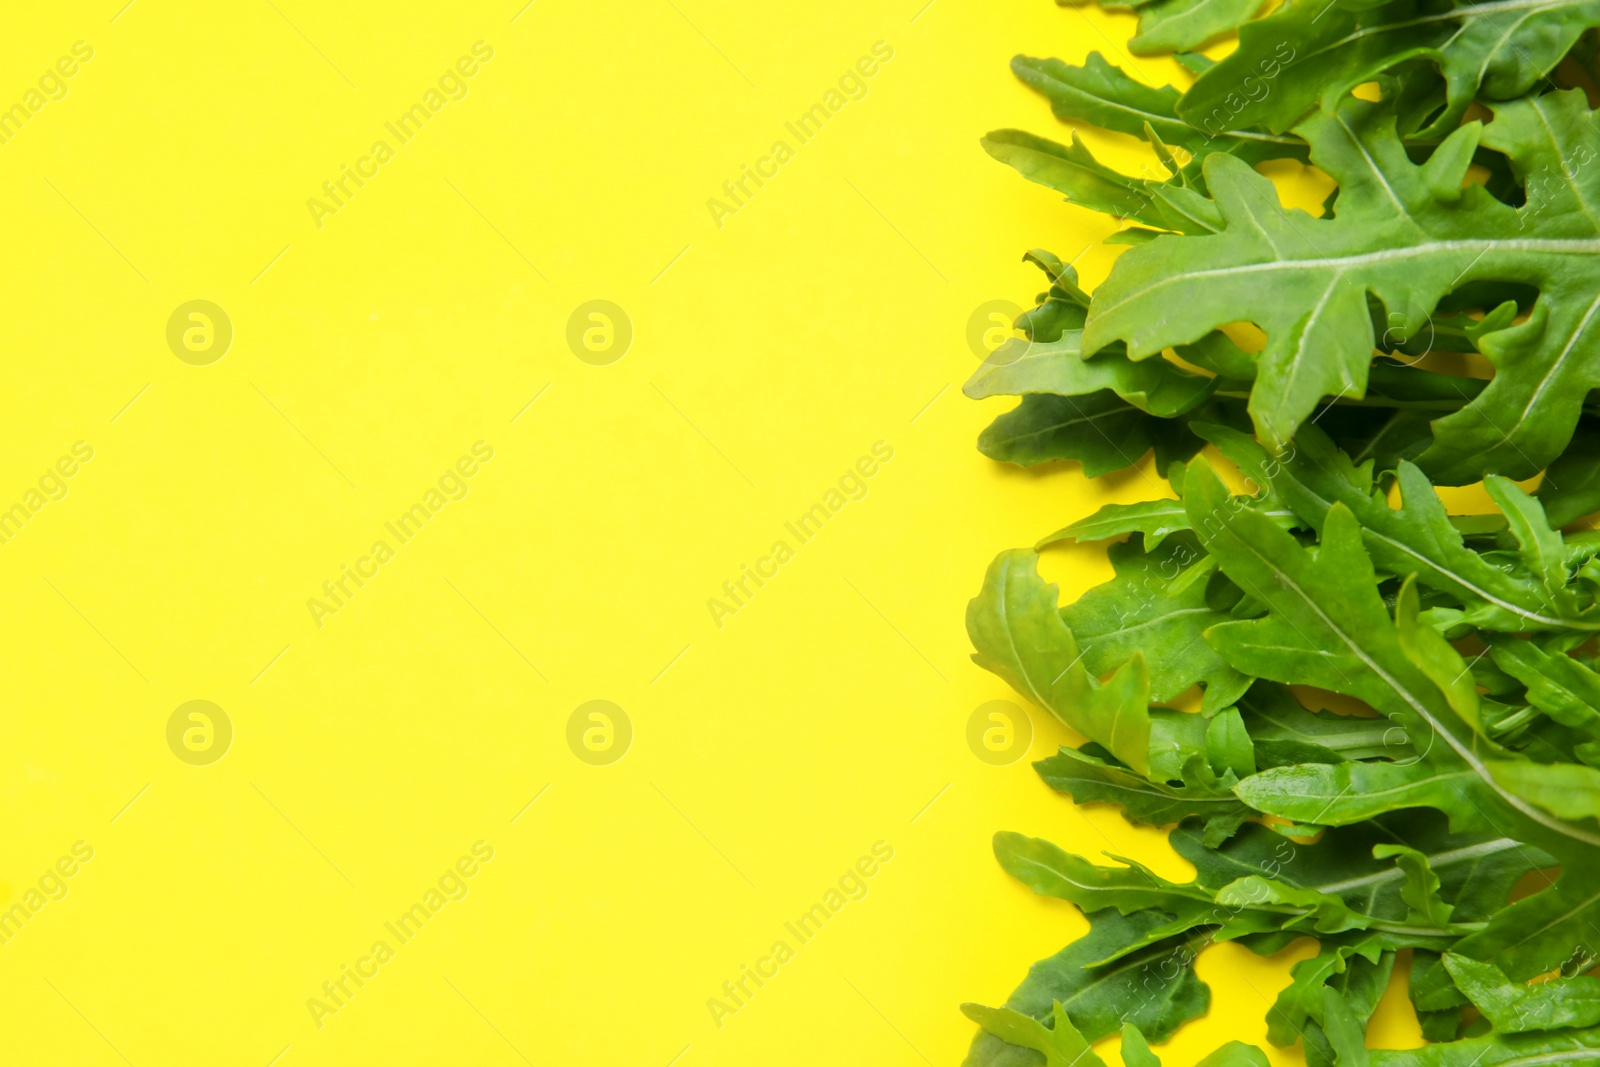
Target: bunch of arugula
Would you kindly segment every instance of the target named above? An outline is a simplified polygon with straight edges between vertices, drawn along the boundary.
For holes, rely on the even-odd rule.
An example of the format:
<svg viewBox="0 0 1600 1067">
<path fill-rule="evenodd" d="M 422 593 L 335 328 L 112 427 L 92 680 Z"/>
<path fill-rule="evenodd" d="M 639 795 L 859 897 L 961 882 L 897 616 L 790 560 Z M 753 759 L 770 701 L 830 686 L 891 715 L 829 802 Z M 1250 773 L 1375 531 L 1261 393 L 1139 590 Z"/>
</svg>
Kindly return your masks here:
<svg viewBox="0 0 1600 1067">
<path fill-rule="evenodd" d="M 1058 256 L 1030 251 L 1049 286 L 965 387 L 969 397 L 1020 396 L 979 438 L 985 456 L 1022 465 L 1073 459 L 1092 477 L 1153 461 L 1166 483 L 1158 499 L 1111 505 L 993 563 L 966 616 L 978 663 L 1087 739 L 1034 765 L 1045 782 L 1081 803 L 1114 804 L 1130 822 L 1165 827 L 1196 878 L 1178 884 L 1123 856 L 1099 863 L 1016 833 L 995 836 L 1002 867 L 1037 893 L 1072 902 L 1090 919 L 1090 934 L 1037 965 L 1002 1008 L 965 1007 L 980 1027 L 967 1067 L 1102 1064 L 1090 1044 L 1119 1031 L 1128 1067 L 1159 1063 L 1149 1049 L 1209 1006 L 1193 962 L 1209 944 L 1233 940 L 1264 956 L 1311 937 L 1318 952 L 1294 966 L 1266 1019 L 1273 1044 L 1302 1044 L 1309 1065 L 1481 1065 L 1600 1060 L 1600 916 L 1600 534 L 1571 528 L 1600 505 L 1600 113 L 1551 75 L 1569 54 L 1592 68 L 1582 32 L 1600 24 L 1600 0 L 1293 0 L 1253 22 L 1254 4 L 1157 0 L 1141 8 L 1141 48 L 1190 48 L 1207 37 L 1156 34 L 1163 25 L 1240 29 L 1240 47 L 1221 63 L 1180 55 L 1197 77 L 1187 92 L 1143 85 L 1093 53 L 1082 66 L 1018 57 L 1012 68 L 1067 121 L 1144 139 L 1161 173 L 1127 176 L 1097 161 L 1075 132 L 1066 145 L 1014 130 L 989 134 L 987 151 L 1076 204 L 1122 220 L 1113 242 L 1131 245 L 1091 297 Z M 1064 608 L 1037 570 L 1038 549 L 1063 540 L 1106 542 L 1115 577 Z M 1430 1047 L 1369 1053 L 1363 1035 L 1400 953 L 1410 955 L 1409 993 Z M 1320 216 L 1285 208 L 1256 165 L 1276 158 L 1309 161 L 1335 183 Z M 1434 486 L 1482 483 L 1494 512 L 1451 516 Z M 1234 1042 L 1203 1062 L 1211 1067 L 1267 1063 L 1261 1051 Z M 1242 321 L 1266 335 L 1258 352 L 1234 342 Z M 1350 92 L 1376 80 L 1380 102 Z M 1534 495 L 1515 483 L 1544 472 Z"/>
</svg>

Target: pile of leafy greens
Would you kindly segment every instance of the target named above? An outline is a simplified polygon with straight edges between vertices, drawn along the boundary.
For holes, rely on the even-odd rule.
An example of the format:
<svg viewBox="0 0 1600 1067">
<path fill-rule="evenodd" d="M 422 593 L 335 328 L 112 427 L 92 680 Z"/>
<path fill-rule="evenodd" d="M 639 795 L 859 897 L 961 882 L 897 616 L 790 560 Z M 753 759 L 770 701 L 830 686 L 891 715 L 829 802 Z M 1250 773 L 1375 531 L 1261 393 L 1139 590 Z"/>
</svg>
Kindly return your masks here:
<svg viewBox="0 0 1600 1067">
<path fill-rule="evenodd" d="M 1077 205 L 1121 220 L 1112 242 L 1130 245 L 1091 296 L 1058 256 L 1030 251 L 1049 287 L 965 386 L 969 397 L 1020 396 L 979 438 L 985 456 L 1025 466 L 1071 459 L 1090 477 L 1139 466 L 1164 492 L 1139 504 L 1113 504 L 993 563 L 966 619 L 978 662 L 1087 740 L 1034 764 L 1044 782 L 1082 804 L 1113 804 L 1129 822 L 1164 827 L 1196 877 L 1173 883 L 1131 858 L 1090 859 L 1012 832 L 994 838 L 1000 865 L 1038 894 L 1069 900 L 1089 918 L 1090 933 L 1034 967 L 1002 1008 L 965 1007 L 980 1027 L 966 1067 L 1101 1065 L 1090 1044 L 1117 1033 L 1127 1067 L 1160 1063 L 1150 1050 L 1210 1004 L 1194 960 L 1210 944 L 1232 940 L 1263 956 L 1315 939 L 1267 1014 L 1267 1037 L 1317 1066 L 1449 1067 L 1600 1062 L 1600 867 L 1600 539 L 1582 520 L 1600 509 L 1600 116 L 1589 104 L 1600 0 L 1289 0 L 1261 18 L 1255 0 L 1140 0 L 1136 52 L 1188 49 L 1236 29 L 1239 47 L 1219 63 L 1184 52 L 1190 88 L 1148 87 L 1094 53 L 1082 65 L 1019 57 L 1012 69 L 1070 124 L 1142 138 L 1154 162 L 1139 176 L 1100 163 L 1074 132 L 1067 144 L 1008 129 L 983 139 L 988 152 Z M 1039 548 L 1064 541 L 1105 542 L 1115 576 L 1064 608 L 1037 570 Z M 1409 993 L 1429 1046 L 1369 1052 L 1364 1033 L 1401 952 L 1409 956 Z M 1319 215 L 1285 207 L 1258 165 L 1287 158 L 1315 166 L 1334 186 Z M 1493 511 L 1451 515 L 1435 487 L 1482 484 Z M 1260 1049 L 1234 1042 L 1203 1061 L 1209 1067 L 1267 1064 Z"/>
</svg>

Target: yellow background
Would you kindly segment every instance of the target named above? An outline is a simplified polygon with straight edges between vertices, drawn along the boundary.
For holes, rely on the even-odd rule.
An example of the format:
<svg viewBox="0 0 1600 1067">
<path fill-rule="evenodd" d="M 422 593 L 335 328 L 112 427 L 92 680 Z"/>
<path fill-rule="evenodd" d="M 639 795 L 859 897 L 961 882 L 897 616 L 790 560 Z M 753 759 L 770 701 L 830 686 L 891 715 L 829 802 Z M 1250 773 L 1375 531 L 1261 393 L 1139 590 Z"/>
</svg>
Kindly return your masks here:
<svg viewBox="0 0 1600 1067">
<path fill-rule="evenodd" d="M 1043 245 L 1100 280 L 1113 253 L 1091 246 L 1111 228 L 986 159 L 976 139 L 992 127 L 1057 128 L 1045 105 L 1007 73 L 1012 53 L 1121 56 L 1132 20 L 1030 1 L 571 0 L 331 5 L 294 0 L 65 2 L 11 9 L 0 42 L 0 102 L 16 101 L 79 39 L 95 54 L 0 152 L 8 242 L 1 262 L 0 505 L 10 506 L 79 439 L 95 454 L 0 552 L 5 647 L 0 888 L 16 901 L 78 840 L 95 854 L 0 952 L 4 1062 L 109 1065 L 517 1064 L 956 1064 L 973 1034 L 959 1001 L 1001 1002 L 1028 969 L 1085 929 L 1070 905 L 1032 898 L 992 862 L 989 834 L 1005 827 L 1086 852 L 1126 851 L 1182 876 L 1159 836 L 1051 794 L 1026 766 L 988 767 L 965 744 L 972 709 L 1009 691 L 969 663 L 961 615 L 990 557 L 1116 500 L 1160 490 L 1141 474 L 1088 485 L 1074 469 L 1000 470 L 973 450 L 976 432 L 1008 403 L 964 401 L 967 317 L 987 300 L 1030 301 L 1042 279 L 1020 254 Z M 1264 1013 L 1297 951 L 1267 962 L 1227 947 L 1202 958 L 1215 1006 L 1164 1051 L 1180 1067 L 1229 1037 L 1264 1042 Z M 306 604 L 479 439 L 495 450 L 469 487 L 319 629 Z M 319 1029 L 306 1004 L 479 839 L 496 852 L 449 905 Z M 879 440 L 895 458 L 735 616 L 716 628 L 706 605 Z M 719 1029 L 706 1005 L 879 840 L 895 854 L 827 927 Z M 335 215 L 316 225 L 306 205 L 480 39 L 495 57 Z M 720 229 L 706 205 L 880 41 L 895 53 L 836 117 Z M 210 366 L 184 364 L 166 346 L 167 317 L 194 298 L 215 301 L 233 321 L 232 349 Z M 620 763 L 586 766 L 566 746 L 567 717 L 593 698 L 625 708 L 636 736 Z M 190 767 L 166 747 L 168 716 L 194 698 L 221 705 L 236 733 L 221 762 Z M 591 298 L 623 306 L 635 337 L 621 361 L 593 367 L 567 349 L 567 317 Z M 1069 550 L 1047 561 L 1070 597 L 1108 573 L 1097 550 Z M 1036 714 L 1035 759 L 1069 737 Z M 1154 81 L 1178 76 L 1171 63 L 1141 59 L 1132 69 Z M 1137 168 L 1148 156 L 1098 137 L 1112 160 Z M 1391 996 L 1382 1036 L 1411 1034 Z"/>
</svg>

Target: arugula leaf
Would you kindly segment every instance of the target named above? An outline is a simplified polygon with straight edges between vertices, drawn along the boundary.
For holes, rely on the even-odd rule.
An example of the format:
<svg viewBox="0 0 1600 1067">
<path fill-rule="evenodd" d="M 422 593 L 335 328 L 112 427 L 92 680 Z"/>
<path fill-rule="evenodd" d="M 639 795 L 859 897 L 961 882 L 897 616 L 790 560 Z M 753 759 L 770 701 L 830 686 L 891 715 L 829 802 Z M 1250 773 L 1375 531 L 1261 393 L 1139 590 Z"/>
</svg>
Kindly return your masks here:
<svg viewBox="0 0 1600 1067">
<path fill-rule="evenodd" d="M 1600 737 L 1600 675 L 1573 657 L 1557 652 L 1548 652 L 1532 642 L 1504 635 L 1485 635 L 1494 664 L 1526 686 L 1528 701 L 1558 722 Z"/>
<path fill-rule="evenodd" d="M 1126 857 L 1112 857 L 1127 866 L 1102 868 L 1045 841 L 1009 832 L 995 835 L 995 853 L 1003 868 L 1038 894 L 1068 900 L 1087 913 L 1113 908 L 1125 915 L 1154 909 L 1171 916 L 1170 921 L 1145 935 L 1149 944 L 1206 927 L 1217 927 L 1211 936 L 1219 940 L 1232 940 L 1259 934 L 1295 933 L 1333 935 L 1364 930 L 1359 949 L 1374 961 L 1383 950 L 1404 947 L 1448 945 L 1473 928 L 1449 924 L 1433 925 L 1386 921 L 1350 908 L 1337 896 L 1299 887 L 1258 874 L 1247 875 L 1212 891 L 1197 881 L 1185 885 L 1168 881 Z M 1120 950 L 1126 952 L 1143 945 L 1131 945 Z M 1111 963 L 1114 957 L 1095 962 Z"/>
<path fill-rule="evenodd" d="M 1045 96 L 1058 118 L 1136 137 L 1144 137 L 1146 125 L 1164 145 L 1180 148 L 1195 158 L 1218 152 L 1232 155 L 1249 164 L 1280 158 L 1305 159 L 1307 150 L 1304 141 L 1296 135 L 1235 128 L 1212 133 L 1198 129 L 1178 116 L 1180 93 L 1172 86 L 1148 87 L 1107 62 L 1098 52 L 1090 52 L 1082 66 L 1072 66 L 1058 59 L 1039 59 L 1018 55 L 1010 66 L 1019 79 Z M 1191 180 L 1200 179 L 1197 166 Z"/>
<path fill-rule="evenodd" d="M 1218 36 L 1233 31 L 1256 14 L 1263 5 L 1261 0 L 1101 0 L 1101 6 L 1107 10 L 1134 10 L 1139 16 L 1138 32 L 1127 44 L 1134 54 L 1151 54 L 1167 51 L 1185 52 L 1197 48 Z M 1082 6 L 1087 0 L 1056 0 L 1059 6 Z"/>
<path fill-rule="evenodd" d="M 1053 1026 L 1048 1027 L 1030 1016 L 1006 1008 L 996 1009 L 974 1004 L 962 1004 L 962 1012 L 990 1033 L 1009 1043 L 1044 1053 L 1046 1067 L 1105 1067 L 1104 1061 L 1091 1050 L 1087 1041 L 1073 1026 L 1061 1004 L 1053 1005 Z"/>
<path fill-rule="evenodd" d="M 1267 770 L 1240 783 L 1235 792 L 1255 808 L 1302 822 L 1336 824 L 1371 817 L 1385 806 L 1440 806 L 1457 826 L 1507 826 L 1556 855 L 1591 856 L 1600 843 L 1600 833 L 1545 813 L 1502 784 L 1486 764 L 1498 756 L 1497 746 L 1473 735 L 1428 676 L 1408 659 L 1376 588 L 1376 577 L 1354 515 L 1341 503 L 1329 508 L 1316 557 L 1265 518 L 1233 505 L 1226 489 L 1206 463 L 1195 463 L 1186 470 L 1183 495 L 1196 533 L 1227 575 L 1273 610 L 1265 619 L 1220 623 L 1207 638 L 1240 671 L 1284 682 L 1305 682 L 1362 699 L 1406 730 L 1422 757 L 1416 764 L 1316 764 Z"/>
<path fill-rule="evenodd" d="M 1191 926 L 1206 925 L 1205 920 L 1219 915 L 1217 894 L 1198 886 L 1185 886 L 1167 881 L 1138 866 L 1101 867 L 1065 851 L 1047 841 L 1002 831 L 994 836 L 994 852 L 1003 869 L 1038 894 L 1068 900 L 1086 913 L 1113 908 L 1125 915 L 1152 908 L 1171 914 L 1177 923 L 1188 922 Z"/>
<path fill-rule="evenodd" d="M 1357 955 L 1351 956 L 1343 973 L 1335 976 L 1323 987 L 1323 1011 L 1320 1022 L 1308 1018 L 1302 1033 L 1307 1067 L 1335 1067 L 1336 1063 L 1346 1067 L 1367 1062 L 1364 1041 L 1366 1021 L 1373 1015 L 1390 979 L 1395 956 L 1393 952 L 1384 952 L 1375 963 Z"/>
<path fill-rule="evenodd" d="M 1324 1024 L 1324 988 L 1334 979 L 1345 974 L 1350 957 L 1358 950 L 1350 946 L 1338 946 L 1292 965 L 1291 983 L 1280 992 L 1267 1016 L 1269 1041 L 1280 1047 L 1291 1046 L 1302 1037 L 1308 1023 Z"/>
<path fill-rule="evenodd" d="M 1320 532 L 1333 504 L 1344 505 L 1360 522 L 1363 545 L 1375 564 L 1393 575 L 1415 574 L 1421 583 L 1450 596 L 1467 611 L 1464 622 L 1514 633 L 1530 629 L 1598 629 L 1600 621 L 1582 618 L 1562 591 L 1552 591 L 1546 582 L 1525 572 L 1508 571 L 1467 547 L 1426 476 L 1416 466 L 1402 461 L 1397 472 L 1402 504 L 1393 510 L 1379 495 L 1368 466 L 1358 467 L 1315 427 L 1303 427 L 1296 439 L 1294 452 L 1276 465 L 1271 474 L 1273 488 L 1284 503 Z"/>
<path fill-rule="evenodd" d="M 1091 358 L 1084 358 L 1081 330 L 1066 330 L 1055 341 L 1039 342 L 1010 338 L 997 348 L 964 386 L 962 391 L 972 400 L 998 395 L 1050 394 L 1061 396 L 1083 396 L 1109 390 L 1141 411 L 1163 418 L 1184 414 L 1200 406 L 1217 389 L 1217 379 L 1195 374 L 1163 359 L 1132 362 L 1114 348 Z"/>
<path fill-rule="evenodd" d="M 1017 408 L 1000 416 L 979 435 L 978 449 L 989 458 L 1027 467 L 1054 460 L 1074 460 L 1080 463 L 1086 476 L 1093 477 L 1134 465 L 1152 446 L 1157 448 L 1158 460 L 1167 462 L 1192 455 L 1203 444 L 1173 423 L 1150 417 L 1109 390 L 1082 396 L 1028 394 Z"/>
<path fill-rule="evenodd" d="M 1356 825 L 1331 828 L 1314 843 L 1295 842 L 1257 823 L 1247 823 L 1238 834 L 1219 846 L 1203 842 L 1193 821 L 1180 825 L 1169 838 L 1175 850 L 1197 868 L 1196 883 L 1213 890 L 1251 874 L 1263 874 L 1290 885 L 1338 897 L 1350 908 L 1376 918 L 1398 921 L 1405 918 L 1408 910 L 1401 891 L 1406 887 L 1406 871 L 1373 855 L 1377 845 L 1403 845 L 1423 855 L 1440 880 L 1440 896 L 1454 908 L 1457 921 L 1479 921 L 1503 908 L 1516 881 L 1532 870 L 1554 863 L 1549 857 L 1510 838 L 1478 834 L 1450 834 L 1441 815 L 1428 810 L 1386 813 Z"/>
<path fill-rule="evenodd" d="M 1375 4 L 1331 4 L 1324 0 L 1290 0 L 1270 16 L 1241 27 L 1239 48 L 1200 77 L 1179 104 L 1179 113 L 1195 127 L 1218 130 L 1257 125 L 1282 132 L 1318 105 L 1330 111 L 1359 84 L 1373 80 L 1402 63 L 1430 60 L 1438 65 L 1449 103 L 1418 135 L 1425 138 L 1454 128 L 1480 89 L 1484 100 L 1507 100 L 1527 93 L 1556 66 L 1586 28 L 1600 25 L 1600 5 L 1591 0 L 1489 0 L 1428 5 L 1405 0 Z"/>
<path fill-rule="evenodd" d="M 1192 455 L 1204 444 L 1172 417 L 1197 410 L 1215 391 L 1219 380 L 1187 371 L 1165 360 L 1130 361 L 1119 352 L 1109 351 L 1085 360 L 1081 352 L 1081 330 L 1067 328 L 1050 341 L 1009 339 L 996 349 L 964 386 L 965 395 L 977 399 L 998 395 L 1021 395 L 1020 406 L 996 419 L 979 437 L 979 450 L 991 458 L 1026 466 L 1057 459 L 1077 459 L 1090 477 L 1132 465 L 1154 445 L 1160 465 Z"/>
<path fill-rule="evenodd" d="M 1527 799 L 1542 809 L 1568 819 L 1590 819 L 1600 817 L 1600 769 L 1569 763 L 1538 763 L 1522 760 L 1491 762 L 1488 767 L 1496 780 L 1520 797 Z"/>
<path fill-rule="evenodd" d="M 1068 146 L 1018 130 L 997 130 L 984 137 L 980 143 L 992 157 L 1013 167 L 1027 179 L 1065 194 L 1068 201 L 1080 207 L 1154 228 L 1189 234 L 1215 233 L 1223 221 L 1214 203 L 1195 190 L 1165 178 L 1131 178 L 1097 161 L 1075 132 Z"/>
<path fill-rule="evenodd" d="M 1166 51 L 1183 51 L 1195 49 L 1221 35 L 1236 30 L 1255 15 L 1263 5 L 1261 0 L 1155 0 L 1139 8 L 1139 33 L 1129 41 L 1129 49 L 1137 54 L 1148 54 Z"/>
<path fill-rule="evenodd" d="M 1209 626 L 1228 620 L 1231 615 L 1208 606 L 1205 582 L 1180 583 L 1180 576 L 1201 555 L 1192 535 L 1170 539 L 1162 548 L 1146 551 L 1138 541 L 1115 545 L 1109 553 L 1116 577 L 1091 589 L 1060 613 L 1082 647 L 1084 663 L 1090 673 L 1100 677 L 1121 666 L 1142 649 L 1163 648 L 1161 656 L 1147 659 L 1151 701 L 1169 701 L 1197 682 L 1205 688 L 1202 712 L 1211 713 L 1233 704 L 1253 680 L 1233 668 L 1207 644 L 1202 634 Z"/>
<path fill-rule="evenodd" d="M 1600 382 L 1600 273 L 1587 266 L 1600 248 L 1600 225 L 1592 222 L 1596 168 L 1578 169 L 1571 160 L 1600 158 L 1600 133 L 1580 92 L 1568 90 L 1497 105 L 1490 125 L 1469 124 L 1454 132 L 1423 164 L 1412 163 L 1385 108 L 1352 98 L 1334 113 L 1313 115 L 1296 128 L 1312 144 L 1312 159 L 1340 185 L 1335 215 L 1319 219 L 1282 208 L 1270 182 L 1225 152 L 1209 154 L 1203 164 L 1206 182 L 1225 220 L 1223 231 L 1208 237 L 1166 236 L 1122 254 L 1094 298 L 1083 337 L 1083 350 L 1092 353 L 1120 339 L 1133 359 L 1147 358 L 1170 345 L 1191 342 L 1229 321 L 1254 321 L 1268 334 L 1248 408 L 1268 449 L 1280 452 L 1325 395 L 1364 394 L 1375 341 L 1365 302 L 1370 290 L 1391 310 L 1430 312 L 1451 289 L 1482 279 L 1509 278 L 1541 290 L 1528 321 L 1483 336 L 1479 343 L 1498 372 L 1488 386 L 1460 410 L 1433 421 L 1434 440 L 1418 461 L 1435 479 L 1452 485 L 1475 481 L 1487 471 L 1526 478 L 1560 453 L 1573 432 L 1585 395 Z M 1508 156 L 1519 174 L 1557 174 L 1515 209 L 1477 185 L 1460 186 L 1472 156 L 1463 149 L 1480 141 Z"/>
<path fill-rule="evenodd" d="M 1071 524 L 1040 540 L 1034 547 L 1041 548 L 1066 540 L 1085 542 L 1111 539 L 1133 532 L 1142 533 L 1147 549 L 1157 549 L 1168 534 L 1189 528 L 1187 515 L 1180 499 L 1144 501 L 1132 504 L 1106 504 L 1092 515 Z"/>
<path fill-rule="evenodd" d="M 1406 760 L 1415 754 L 1406 733 L 1384 717 L 1366 718 L 1324 711 L 1312 712 L 1303 707 L 1286 688 L 1258 680 L 1238 702 L 1262 766 L 1277 766 L 1301 763 L 1332 763 L 1381 757 Z"/>
<path fill-rule="evenodd" d="M 1120 1050 L 1124 1067 L 1161 1067 L 1160 1060 L 1152 1053 L 1144 1036 L 1139 1029 L 1131 1024 L 1125 1024 L 1122 1029 Z"/>
<path fill-rule="evenodd" d="M 1600 1029 L 1503 1035 L 1496 1033 L 1416 1049 L 1376 1051 L 1370 1054 L 1372 1067 L 1509 1067 L 1527 1065 L 1568 1065 L 1600 1061 Z"/>
<path fill-rule="evenodd" d="M 1137 653 L 1103 686 L 1084 667 L 1078 645 L 1057 609 L 1058 587 L 1043 582 L 1037 572 L 1037 552 L 1016 549 L 999 555 L 989 568 L 981 594 L 968 604 L 967 629 L 975 647 L 974 662 L 1004 678 L 1014 689 L 1079 732 L 1102 745 L 1125 764 L 1142 774 L 1149 772 L 1151 724 L 1148 706 L 1149 681 L 1143 656 Z"/>
<path fill-rule="evenodd" d="M 1581 420 L 1567 450 L 1550 464 L 1536 494 L 1543 504 L 1551 526 L 1561 528 L 1600 509 L 1600 432 L 1590 420 Z"/>
<path fill-rule="evenodd" d="M 1317 1045 L 1317 1055 L 1313 1058 L 1310 1034 L 1307 1043 L 1307 1063 L 1314 1067 L 1325 1064 L 1331 1067 L 1336 1062 L 1342 1067 L 1368 1067 L 1371 1061 L 1365 1045 L 1365 1027 L 1350 1004 L 1348 996 L 1343 996 L 1335 988 L 1325 988 L 1323 992 L 1324 1014 L 1326 1034 Z M 1324 1032 L 1319 1028 L 1318 1036 Z"/>
<path fill-rule="evenodd" d="M 1260 1049 L 1237 1041 L 1231 1041 L 1198 1062 L 1197 1067 L 1271 1067 L 1270 1062 Z"/>
<path fill-rule="evenodd" d="M 1560 978 L 1534 985 L 1515 985 L 1496 966 L 1447 952 L 1442 961 L 1458 988 L 1501 1034 L 1575 1027 L 1600 1026 L 1600 979 L 1589 977 Z"/>
<path fill-rule="evenodd" d="M 1124 1024 L 1133 1025 L 1155 1042 L 1165 1042 L 1183 1023 L 1206 1012 L 1211 990 L 1194 972 L 1194 963 L 1205 937 L 1177 937 L 1124 953 L 1125 946 L 1145 943 L 1147 934 L 1166 923 L 1171 917 L 1151 910 L 1124 917 L 1112 909 L 1091 914 L 1089 933 L 1053 956 L 1034 964 L 1025 980 L 1006 1001 L 1004 1007 L 1042 1021 L 1053 1016 L 1053 1004 L 1061 1003 L 1074 1027 L 1090 1042 L 1115 1032 Z M 1034 1067 L 1044 1061 L 1038 1053 L 1012 1046 L 987 1033 L 977 1035 L 963 1067 Z M 1096 960 L 1115 956 L 1116 963 L 1096 965 Z"/>
<path fill-rule="evenodd" d="M 1199 819 L 1208 845 L 1219 844 L 1233 834 L 1253 813 L 1231 790 L 1236 779 L 1203 774 L 1198 757 L 1186 767 L 1179 782 L 1146 778 L 1121 765 L 1099 758 L 1087 746 L 1078 750 L 1063 747 L 1058 754 L 1033 764 L 1044 782 L 1052 788 L 1069 794 L 1077 804 L 1102 803 L 1117 805 L 1130 823 L 1160 826 L 1171 825 L 1192 817 Z"/>
<path fill-rule="evenodd" d="M 1381 844 L 1374 847 L 1374 855 L 1378 858 L 1395 857 L 1398 868 L 1405 874 L 1405 886 L 1399 891 L 1409 910 L 1408 921 L 1434 926 L 1448 925 L 1454 908 L 1440 899 L 1441 881 L 1432 868 L 1429 857 L 1421 851 L 1400 844 Z"/>
</svg>

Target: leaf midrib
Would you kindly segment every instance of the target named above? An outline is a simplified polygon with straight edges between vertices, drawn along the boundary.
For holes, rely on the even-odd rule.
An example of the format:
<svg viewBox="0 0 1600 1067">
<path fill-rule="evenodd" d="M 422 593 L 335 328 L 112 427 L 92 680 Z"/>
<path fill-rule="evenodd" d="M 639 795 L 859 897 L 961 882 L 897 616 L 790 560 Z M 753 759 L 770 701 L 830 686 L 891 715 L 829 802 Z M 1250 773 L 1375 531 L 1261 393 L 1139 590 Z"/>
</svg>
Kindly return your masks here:
<svg viewBox="0 0 1600 1067">
<path fill-rule="evenodd" d="M 1278 259 L 1219 268 L 1171 273 L 1148 285 L 1139 288 L 1109 306 L 1096 305 L 1090 309 L 1090 325 L 1113 314 L 1124 305 L 1170 284 L 1181 284 L 1190 280 L 1281 270 L 1335 270 L 1446 252 L 1475 251 L 1481 255 L 1492 249 L 1548 255 L 1600 255 L 1600 238 L 1534 238 L 1530 239 L 1439 240 L 1400 248 L 1343 256 L 1318 257 L 1309 259 Z"/>
</svg>

